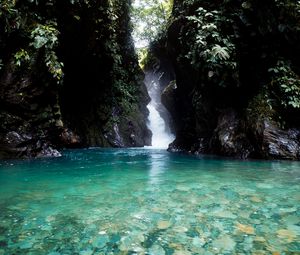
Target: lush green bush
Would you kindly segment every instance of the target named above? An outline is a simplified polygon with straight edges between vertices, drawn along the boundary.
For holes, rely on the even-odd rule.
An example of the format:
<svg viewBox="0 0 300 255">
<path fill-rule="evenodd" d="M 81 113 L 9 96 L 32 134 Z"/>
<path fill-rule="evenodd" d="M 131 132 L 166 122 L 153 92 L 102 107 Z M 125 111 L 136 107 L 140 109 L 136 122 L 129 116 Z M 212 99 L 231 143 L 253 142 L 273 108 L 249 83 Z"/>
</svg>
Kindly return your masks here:
<svg viewBox="0 0 300 255">
<path fill-rule="evenodd" d="M 223 15 L 222 11 L 216 10 L 210 11 L 202 7 L 196 9 L 194 15 L 186 16 L 187 23 L 186 28 L 182 31 L 181 38 L 181 45 L 186 49 L 184 57 L 188 59 L 195 70 L 201 70 L 203 80 L 205 76 L 209 79 L 215 76 L 220 77 L 224 76 L 224 74 L 229 72 L 234 73 L 237 65 L 235 56 L 236 52 L 235 46 L 233 42 L 233 35 L 226 33 L 225 27 L 230 26 L 233 22 L 232 20 Z M 226 82 L 223 78 L 218 84 L 225 86 Z"/>
<path fill-rule="evenodd" d="M 300 108 L 300 77 L 293 71 L 291 67 L 291 63 L 287 61 L 280 60 L 275 67 L 268 69 L 271 75 L 271 79 L 270 89 L 273 95 L 281 105 L 285 108 Z"/>
</svg>

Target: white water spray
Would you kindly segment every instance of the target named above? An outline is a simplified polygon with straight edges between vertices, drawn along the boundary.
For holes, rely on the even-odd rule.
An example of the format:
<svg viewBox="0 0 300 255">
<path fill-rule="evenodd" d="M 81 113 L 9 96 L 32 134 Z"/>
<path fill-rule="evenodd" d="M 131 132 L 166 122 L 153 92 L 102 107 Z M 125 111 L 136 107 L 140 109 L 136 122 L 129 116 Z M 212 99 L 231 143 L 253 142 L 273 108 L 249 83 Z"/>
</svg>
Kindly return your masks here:
<svg viewBox="0 0 300 255">
<path fill-rule="evenodd" d="M 169 125 L 165 119 L 163 119 L 161 115 L 168 116 L 168 112 L 161 102 L 161 96 L 162 90 L 159 85 L 159 78 L 160 74 L 151 72 L 146 72 L 145 79 L 145 83 L 151 100 L 147 107 L 149 111 L 148 123 L 148 127 L 152 132 L 152 147 L 157 148 L 166 149 L 171 142 L 175 139 L 173 134 L 171 132 Z"/>
</svg>

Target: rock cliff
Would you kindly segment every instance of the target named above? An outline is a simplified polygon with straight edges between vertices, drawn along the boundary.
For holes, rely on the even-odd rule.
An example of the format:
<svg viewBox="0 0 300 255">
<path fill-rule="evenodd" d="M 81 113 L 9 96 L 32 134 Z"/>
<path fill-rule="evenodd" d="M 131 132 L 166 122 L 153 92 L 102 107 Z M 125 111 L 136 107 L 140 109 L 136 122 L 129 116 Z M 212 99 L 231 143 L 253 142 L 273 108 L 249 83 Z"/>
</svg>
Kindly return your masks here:
<svg viewBox="0 0 300 255">
<path fill-rule="evenodd" d="M 300 5 L 294 1 L 260 1 L 256 0 L 240 1 L 236 0 L 228 1 L 204 1 L 194 0 L 175 1 L 173 11 L 167 35 L 160 40 L 173 64 L 176 76 L 176 87 L 172 82 L 164 92 L 163 101 L 173 116 L 176 132 L 176 139 L 169 147 L 169 151 L 187 151 L 193 153 L 206 153 L 245 158 L 300 159 L 299 135 L 300 121 L 299 115 L 300 101 L 300 63 L 296 53 L 300 51 L 299 15 Z"/>
<path fill-rule="evenodd" d="M 134 146 L 143 146 L 150 143 L 151 134 L 146 125 L 148 95 L 143 83 L 143 75 L 138 65 L 131 36 L 129 15 L 130 1 L 63 0 L 39 1 L 13 1 L 1 0 L 0 13 L 0 157 L 25 157 L 58 156 L 58 148 L 85 146 L 113 146 L 117 147 Z"/>
</svg>

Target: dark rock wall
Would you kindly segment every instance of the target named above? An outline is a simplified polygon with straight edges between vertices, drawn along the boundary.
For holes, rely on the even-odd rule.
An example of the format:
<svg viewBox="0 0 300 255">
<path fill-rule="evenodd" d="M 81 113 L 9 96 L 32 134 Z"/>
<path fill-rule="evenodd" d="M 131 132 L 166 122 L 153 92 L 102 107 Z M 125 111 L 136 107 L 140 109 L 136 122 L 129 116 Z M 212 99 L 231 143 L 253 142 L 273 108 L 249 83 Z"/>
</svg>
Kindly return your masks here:
<svg viewBox="0 0 300 255">
<path fill-rule="evenodd" d="M 130 33 L 129 13 L 130 1 L 126 0 L 120 1 L 71 1 L 67 0 L 57 1 L 11 1 L 1 0 L 0 11 L 0 157 L 22 157 L 53 156 L 60 155 L 56 149 L 67 147 L 90 146 L 142 146 L 150 143 L 151 135 L 146 126 L 148 95 L 143 83 L 143 75 L 138 66 Z"/>
<path fill-rule="evenodd" d="M 300 159 L 299 148 L 299 132 L 300 124 L 299 117 L 300 83 L 299 79 L 300 69 L 299 59 L 295 53 L 299 51 L 300 40 L 299 31 L 299 6 L 293 1 L 258 1 L 254 0 L 244 1 L 206 1 L 196 0 L 192 1 L 174 1 L 173 16 L 168 30 L 166 50 L 173 64 L 176 75 L 176 90 L 173 85 L 163 94 L 164 102 L 175 120 L 176 140 L 170 146 L 169 151 L 186 151 L 194 153 L 207 153 L 244 158 Z"/>
</svg>

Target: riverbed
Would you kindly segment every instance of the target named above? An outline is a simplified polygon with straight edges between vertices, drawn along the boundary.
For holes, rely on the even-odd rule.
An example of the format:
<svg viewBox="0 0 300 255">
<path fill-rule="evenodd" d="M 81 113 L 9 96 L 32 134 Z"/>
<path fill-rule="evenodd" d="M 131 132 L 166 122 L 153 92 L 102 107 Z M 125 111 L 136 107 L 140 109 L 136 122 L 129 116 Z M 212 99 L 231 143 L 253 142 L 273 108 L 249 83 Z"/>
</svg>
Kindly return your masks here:
<svg viewBox="0 0 300 255">
<path fill-rule="evenodd" d="M 285 161 L 243 161 L 221 158 L 171 154 L 164 150 L 146 149 L 87 149 L 85 150 L 65 150 L 62 158 L 50 159 L 0 161 L 0 254 L 62 255 L 69 254 L 89 255 L 94 254 L 151 254 L 155 255 L 172 254 L 178 255 L 193 254 L 300 254 L 300 163 Z"/>
</svg>

